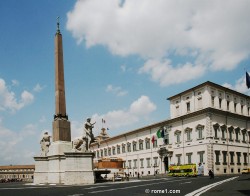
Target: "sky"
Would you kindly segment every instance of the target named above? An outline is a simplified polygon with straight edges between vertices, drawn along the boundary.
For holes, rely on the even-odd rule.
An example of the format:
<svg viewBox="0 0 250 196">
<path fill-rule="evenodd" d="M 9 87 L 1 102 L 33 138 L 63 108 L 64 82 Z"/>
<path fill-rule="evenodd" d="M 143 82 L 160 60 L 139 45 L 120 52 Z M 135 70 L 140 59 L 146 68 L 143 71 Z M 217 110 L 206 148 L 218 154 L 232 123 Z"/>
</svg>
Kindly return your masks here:
<svg viewBox="0 0 250 196">
<path fill-rule="evenodd" d="M 91 117 L 92 122 L 96 122 L 93 134 L 98 135 L 102 127 L 108 128 L 108 135 L 113 136 L 168 119 L 170 117 L 169 104 L 167 98 L 206 81 L 210 81 L 248 95 L 250 94 L 245 84 L 245 72 L 250 70 L 250 0 L 230 0 L 226 1 L 206 0 L 135 0 L 80 0 L 76 1 L 60 0 L 45 0 L 41 1 L 25 0 L 1 0 L 0 5 L 0 165 L 31 164 L 35 163 L 32 157 L 40 155 L 40 141 L 45 130 L 52 134 L 52 123 L 55 110 L 54 67 L 54 38 L 56 31 L 56 18 L 60 16 L 60 28 L 63 38 L 65 82 L 67 112 L 71 125 L 72 138 L 81 136 L 86 118 Z M 101 119 L 106 120 L 103 125 Z"/>
</svg>

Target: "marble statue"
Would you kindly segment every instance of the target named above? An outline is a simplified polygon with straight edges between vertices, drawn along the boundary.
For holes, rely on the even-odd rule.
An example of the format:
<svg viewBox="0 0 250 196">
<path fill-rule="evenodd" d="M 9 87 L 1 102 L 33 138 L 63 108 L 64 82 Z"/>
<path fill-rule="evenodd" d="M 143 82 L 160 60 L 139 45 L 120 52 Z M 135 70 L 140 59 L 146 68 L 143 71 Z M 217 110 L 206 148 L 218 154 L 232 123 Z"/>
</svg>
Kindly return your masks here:
<svg viewBox="0 0 250 196">
<path fill-rule="evenodd" d="M 87 144 L 86 143 L 86 138 L 84 137 L 80 137 L 75 139 L 72 141 L 73 150 L 78 151 L 83 151 L 87 149 L 85 148 L 84 150 L 84 146 L 83 143 Z"/>
<path fill-rule="evenodd" d="M 75 138 L 72 142 L 72 147 L 74 151 L 82 151 L 82 152 L 86 151 L 90 151 L 90 144 L 94 142 L 98 142 L 99 145 L 99 140 L 95 138 L 92 129 L 94 128 L 94 124 L 96 123 L 91 123 L 91 118 L 87 118 L 87 120 L 84 124 L 84 129 L 83 136 L 81 137 Z"/>
<path fill-rule="evenodd" d="M 84 125 L 84 131 L 86 135 L 85 134 L 86 142 L 86 150 L 89 151 L 90 144 L 96 141 L 94 137 L 94 135 L 92 129 L 94 128 L 94 124 L 97 122 L 91 123 L 91 118 L 87 118 L 87 120 Z"/>
<path fill-rule="evenodd" d="M 45 132 L 40 142 L 41 146 L 41 156 L 47 156 L 48 151 L 49 153 L 50 140 L 51 136 L 48 135 L 48 132 Z"/>
</svg>

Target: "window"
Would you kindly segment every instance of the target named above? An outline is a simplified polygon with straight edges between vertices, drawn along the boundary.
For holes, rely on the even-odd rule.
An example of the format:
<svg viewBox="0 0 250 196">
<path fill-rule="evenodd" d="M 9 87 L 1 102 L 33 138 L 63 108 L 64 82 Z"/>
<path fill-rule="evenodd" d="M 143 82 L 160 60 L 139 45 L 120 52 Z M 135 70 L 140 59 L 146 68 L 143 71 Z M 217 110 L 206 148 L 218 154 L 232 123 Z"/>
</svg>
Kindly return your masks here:
<svg viewBox="0 0 250 196">
<path fill-rule="evenodd" d="M 199 160 L 200 163 L 203 163 L 204 161 L 204 151 L 200 152 L 198 152 Z"/>
<path fill-rule="evenodd" d="M 181 135 L 181 131 L 177 130 L 176 132 L 175 130 L 176 139 L 176 143 L 181 143 L 181 138 L 180 140 Z"/>
<path fill-rule="evenodd" d="M 111 156 L 111 148 L 108 148 L 108 155 Z"/>
<path fill-rule="evenodd" d="M 131 160 L 128 160 L 128 167 L 131 168 L 132 168 L 131 165 Z"/>
<path fill-rule="evenodd" d="M 117 145 L 117 154 L 120 154 L 120 145 Z"/>
<path fill-rule="evenodd" d="M 144 164 L 144 159 L 140 159 L 140 167 L 143 168 L 144 167 L 143 162 Z"/>
<path fill-rule="evenodd" d="M 230 165 L 234 165 L 234 152 L 230 152 Z"/>
<path fill-rule="evenodd" d="M 227 108 L 228 112 L 230 108 L 230 102 L 231 101 L 227 100 Z"/>
<path fill-rule="evenodd" d="M 127 152 L 131 152 L 131 143 L 127 143 Z"/>
<path fill-rule="evenodd" d="M 186 135 L 186 141 L 192 141 L 191 136 L 192 129 L 191 128 L 187 128 L 185 129 Z"/>
<path fill-rule="evenodd" d="M 155 167 L 159 164 L 157 164 L 158 160 L 158 157 L 154 157 L 154 165 Z"/>
<path fill-rule="evenodd" d="M 232 126 L 228 128 L 229 134 L 229 141 L 233 141 L 233 134 L 234 128 Z"/>
<path fill-rule="evenodd" d="M 125 153 L 125 144 L 122 144 L 122 153 Z"/>
<path fill-rule="evenodd" d="M 219 157 L 220 155 L 220 151 L 215 151 L 215 155 L 216 159 L 215 163 L 216 165 L 220 165 Z"/>
<path fill-rule="evenodd" d="M 214 138 L 217 139 L 218 139 L 219 123 L 218 125 L 218 123 L 213 126 L 214 130 Z"/>
<path fill-rule="evenodd" d="M 242 164 L 247 165 L 247 153 L 243 153 L 244 163 Z"/>
<path fill-rule="evenodd" d="M 242 142 L 245 143 L 246 143 L 246 129 L 242 130 Z"/>
<path fill-rule="evenodd" d="M 187 107 L 187 112 L 190 112 L 190 102 L 188 102 L 186 103 Z"/>
<path fill-rule="evenodd" d="M 236 152 L 237 156 L 237 165 L 241 165 L 240 156 L 241 158 L 241 152 Z"/>
<path fill-rule="evenodd" d="M 103 150 L 101 150 L 101 157 L 103 157 Z"/>
<path fill-rule="evenodd" d="M 97 151 L 97 158 L 99 158 L 99 151 Z"/>
<path fill-rule="evenodd" d="M 136 142 L 133 142 L 133 151 L 136 151 L 137 150 L 136 146 Z"/>
<path fill-rule="evenodd" d="M 177 165 L 181 165 L 181 154 L 177 155 L 176 154 L 177 161 Z"/>
<path fill-rule="evenodd" d="M 192 153 L 187 153 L 188 164 L 191 164 L 192 162 Z"/>
<path fill-rule="evenodd" d="M 157 148 L 157 139 L 155 139 L 153 144 L 153 148 Z"/>
<path fill-rule="evenodd" d="M 235 129 L 235 134 L 236 138 L 235 141 L 238 142 L 239 142 L 239 138 L 240 128 L 239 127 Z"/>
<path fill-rule="evenodd" d="M 188 131 L 187 134 L 187 141 L 191 141 L 191 131 Z"/>
<path fill-rule="evenodd" d="M 116 155 L 116 151 L 114 146 L 112 149 L 112 154 L 115 155 Z"/>
<path fill-rule="evenodd" d="M 132 160 L 134 161 L 134 168 L 137 168 L 137 159 Z"/>
<path fill-rule="evenodd" d="M 107 156 L 107 149 L 104 149 L 104 156 Z"/>
<path fill-rule="evenodd" d="M 143 150 L 143 141 L 141 139 L 139 142 L 139 150 Z"/>
<path fill-rule="evenodd" d="M 238 111 L 237 110 L 237 103 L 234 103 L 234 112 Z"/>
<path fill-rule="evenodd" d="M 226 127 L 224 124 L 222 127 L 221 125 L 222 136 L 222 140 L 225 140 L 226 138 L 226 130 L 227 132 Z"/>
<path fill-rule="evenodd" d="M 211 103 L 212 107 L 214 107 L 214 103 L 215 97 L 213 96 L 211 96 Z"/>
<path fill-rule="evenodd" d="M 227 151 L 222 151 L 223 157 L 223 165 L 227 165 Z"/>
<path fill-rule="evenodd" d="M 221 110 L 222 106 L 222 100 L 223 99 L 219 98 L 219 107 Z"/>
<path fill-rule="evenodd" d="M 123 168 L 127 168 L 127 162 L 125 160 L 123 163 Z"/>
<path fill-rule="evenodd" d="M 196 128 L 196 129 L 198 133 L 198 139 L 205 139 L 203 138 L 203 134 L 204 126 L 202 125 L 198 125 Z"/>
<path fill-rule="evenodd" d="M 176 134 L 176 139 L 177 143 L 180 143 L 180 137 L 181 133 L 177 133 L 179 134 Z"/>
<path fill-rule="evenodd" d="M 146 149 L 150 149 L 150 139 L 146 138 L 145 142 L 146 148 Z"/>
<path fill-rule="evenodd" d="M 151 164 L 150 163 L 150 158 L 148 158 L 146 159 L 147 163 L 147 168 L 150 168 Z"/>
<path fill-rule="evenodd" d="M 241 114 L 243 114 L 243 105 L 241 105 Z"/>
</svg>

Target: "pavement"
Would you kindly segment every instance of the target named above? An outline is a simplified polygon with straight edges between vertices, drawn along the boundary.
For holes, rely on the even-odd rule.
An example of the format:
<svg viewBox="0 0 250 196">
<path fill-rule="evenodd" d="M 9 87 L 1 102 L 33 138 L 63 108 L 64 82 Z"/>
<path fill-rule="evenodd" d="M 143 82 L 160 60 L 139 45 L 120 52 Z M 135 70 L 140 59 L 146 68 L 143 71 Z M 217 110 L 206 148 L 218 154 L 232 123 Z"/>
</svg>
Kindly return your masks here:
<svg viewBox="0 0 250 196">
<path fill-rule="evenodd" d="M 230 195 L 235 196 L 245 196 L 250 195 L 250 175 L 243 175 L 215 176 L 214 180 L 206 176 L 198 177 L 168 177 L 164 175 L 150 176 L 139 178 L 132 178 L 128 181 L 108 182 L 98 183 L 91 185 L 79 185 L 75 186 L 51 184 L 43 184 L 37 185 L 30 183 L 0 183 L 0 195 L 3 196 L 41 196 L 55 196 L 71 196 L 94 195 L 103 195 L 101 196 L 110 195 L 126 196 L 141 195 L 179 195 L 177 196 L 185 195 L 189 196 L 193 195 L 198 196 L 200 195 L 205 196 L 213 195 L 214 196 L 226 196 Z"/>
</svg>

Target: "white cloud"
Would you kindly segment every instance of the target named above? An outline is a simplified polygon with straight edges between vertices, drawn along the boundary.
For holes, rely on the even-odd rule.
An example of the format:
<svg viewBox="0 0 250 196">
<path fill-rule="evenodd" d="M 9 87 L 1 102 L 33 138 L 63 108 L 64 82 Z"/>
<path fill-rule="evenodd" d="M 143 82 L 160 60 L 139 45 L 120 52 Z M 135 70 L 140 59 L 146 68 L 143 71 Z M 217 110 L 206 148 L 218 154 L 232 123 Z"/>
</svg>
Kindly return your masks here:
<svg viewBox="0 0 250 196">
<path fill-rule="evenodd" d="M 14 86 L 18 86 L 19 85 L 19 81 L 15 80 L 12 80 L 12 85 Z"/>
<path fill-rule="evenodd" d="M 115 94 L 117 96 L 125 96 L 128 92 L 124 90 L 120 87 L 117 87 L 112 85 L 108 85 L 106 88 L 106 92 L 110 92 Z"/>
<path fill-rule="evenodd" d="M 196 72 L 203 73 L 205 69 L 214 70 L 233 70 L 240 62 L 249 57 L 250 53 L 250 39 L 248 39 L 250 32 L 249 17 L 250 19 L 250 1 L 246 0 L 241 0 L 237 1 L 231 0 L 226 1 L 208 0 L 200 1 L 200 0 L 178 1 L 167 0 L 163 1 L 158 0 L 154 1 L 150 0 L 126 0 L 121 4 L 121 0 L 112 0 L 101 2 L 98 0 L 87 0 L 83 1 L 77 1 L 74 8 L 68 14 L 67 28 L 79 42 L 85 41 L 87 47 L 91 47 L 97 45 L 105 45 L 114 54 L 124 56 L 138 54 L 146 60 L 154 59 L 169 59 L 174 56 L 177 57 L 192 57 L 192 61 L 189 60 L 183 63 L 184 68 L 190 67 L 195 73 L 184 80 L 174 82 L 184 82 L 196 77 Z M 179 73 L 181 68 L 176 65 L 172 65 L 171 71 Z M 157 68 L 152 68 L 147 72 L 151 72 L 152 78 Z M 164 85 L 170 83 L 163 80 L 155 80 Z M 206 68 L 203 68 L 197 65 L 202 65 Z"/>
<path fill-rule="evenodd" d="M 234 84 L 224 83 L 222 86 L 226 87 L 239 92 L 244 93 L 249 95 L 250 93 L 250 89 L 247 88 L 246 83 L 246 77 L 244 74 L 242 77 L 237 80 L 236 80 Z"/>
<path fill-rule="evenodd" d="M 156 106 L 149 98 L 149 97 L 143 95 L 138 99 L 132 103 L 128 109 L 123 109 L 110 111 L 105 114 L 100 115 L 95 113 L 92 117 L 92 122 L 96 121 L 97 124 L 95 126 L 97 130 L 96 131 L 100 130 L 102 126 L 100 123 L 101 119 L 105 119 L 106 123 L 106 126 L 108 126 L 108 128 L 113 130 L 127 126 L 133 125 L 133 124 L 143 120 L 149 116 L 152 112 L 156 110 Z"/>
<path fill-rule="evenodd" d="M 37 126 L 32 124 L 29 124 L 25 126 L 19 131 L 17 132 L 9 129 L 5 127 L 1 119 L 0 120 L 0 139 L 1 137 L 0 146 L 0 159 L 1 165 L 14 164 L 32 164 L 33 160 L 33 156 L 39 152 L 36 152 L 38 147 L 39 147 L 39 143 L 37 139 L 36 141 Z M 38 145 L 34 147 L 34 143 Z M 30 147 L 30 150 L 26 150 L 29 149 Z"/>
<path fill-rule="evenodd" d="M 206 69 L 204 66 L 200 65 L 192 65 L 191 63 L 187 63 L 183 65 L 178 65 L 175 69 L 172 64 L 170 60 L 161 61 L 157 60 L 148 60 L 144 65 L 141 69 L 140 67 L 139 73 L 145 73 L 150 74 L 153 81 L 158 82 L 159 82 L 161 86 L 169 86 L 167 85 L 182 83 L 195 78 L 201 77 L 204 73 Z"/>
<path fill-rule="evenodd" d="M 44 116 L 42 116 L 39 120 L 40 123 L 43 123 L 47 121 L 46 117 Z"/>
<path fill-rule="evenodd" d="M 33 102 L 34 98 L 33 94 L 25 90 L 21 93 L 21 97 L 19 101 L 17 99 L 15 93 L 8 88 L 4 80 L 0 78 L 0 110 L 9 110 L 13 112 L 21 109 L 27 105 Z"/>
<path fill-rule="evenodd" d="M 44 86 L 39 85 L 41 84 L 36 84 L 36 85 L 33 90 L 36 92 L 41 92 L 44 88 Z"/>
<path fill-rule="evenodd" d="M 71 140 L 75 140 L 73 139 L 79 137 L 83 135 L 83 122 L 73 121 L 71 121 L 71 138 L 72 136 Z"/>
</svg>

